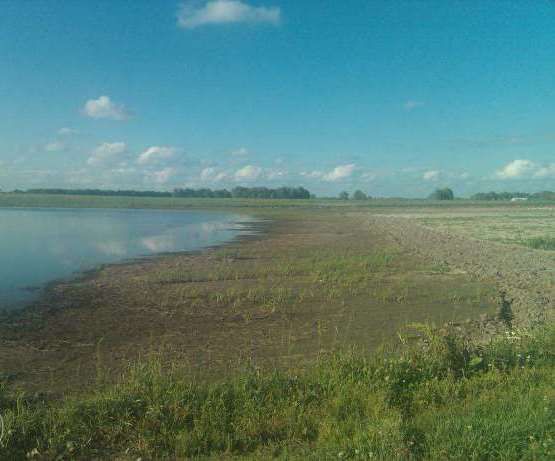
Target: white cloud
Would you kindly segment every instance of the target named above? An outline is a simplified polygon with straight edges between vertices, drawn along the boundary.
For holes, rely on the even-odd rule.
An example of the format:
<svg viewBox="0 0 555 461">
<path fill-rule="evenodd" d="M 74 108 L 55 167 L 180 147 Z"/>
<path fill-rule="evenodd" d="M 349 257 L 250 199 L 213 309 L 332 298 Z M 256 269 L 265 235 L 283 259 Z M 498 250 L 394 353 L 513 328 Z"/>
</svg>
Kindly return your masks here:
<svg viewBox="0 0 555 461">
<path fill-rule="evenodd" d="M 432 170 L 424 172 L 422 176 L 424 180 L 430 181 L 434 181 L 438 179 L 439 179 L 440 173 L 440 171 L 435 170 Z"/>
<path fill-rule="evenodd" d="M 200 179 L 203 181 L 211 181 L 216 173 L 216 169 L 212 167 L 209 167 L 202 170 L 200 175 Z"/>
<path fill-rule="evenodd" d="M 411 111 L 419 107 L 421 107 L 425 104 L 421 101 L 413 100 L 409 100 L 405 102 L 404 106 L 405 110 L 410 111 Z"/>
<path fill-rule="evenodd" d="M 370 171 L 363 173 L 361 176 L 362 179 L 369 181 L 374 181 L 378 176 L 377 174 L 371 171 Z"/>
<path fill-rule="evenodd" d="M 511 162 L 506 165 L 501 169 L 496 172 L 496 176 L 501 179 L 517 179 L 528 175 L 532 173 L 537 169 L 537 165 L 533 162 L 529 160 L 518 159 Z"/>
<path fill-rule="evenodd" d="M 92 166 L 96 166 L 108 161 L 119 155 L 124 153 L 127 148 L 126 144 L 124 142 L 120 142 L 108 143 L 106 142 L 101 144 L 93 150 L 90 157 L 88 158 L 87 163 Z"/>
<path fill-rule="evenodd" d="M 78 130 L 73 129 L 68 127 L 63 127 L 58 130 L 58 135 L 65 136 L 73 135 L 74 134 L 78 134 Z"/>
<path fill-rule="evenodd" d="M 346 164 L 344 165 L 340 165 L 336 167 L 332 170 L 328 172 L 324 172 L 319 170 L 315 170 L 310 172 L 301 172 L 300 175 L 307 178 L 312 179 L 318 179 L 326 181 L 333 182 L 341 180 L 350 177 L 356 169 L 356 164 Z"/>
<path fill-rule="evenodd" d="M 234 176 L 236 180 L 253 180 L 259 178 L 263 172 L 262 168 L 252 165 L 248 165 L 240 169 L 235 172 Z"/>
<path fill-rule="evenodd" d="M 280 22 L 281 16 L 281 12 L 279 7 L 252 6 L 239 0 L 212 0 L 200 3 L 195 1 L 190 1 L 182 4 L 177 14 L 179 26 L 186 29 L 192 29 L 201 26 L 207 25 L 237 23 L 267 23 L 276 25 Z"/>
<path fill-rule="evenodd" d="M 156 172 L 149 173 L 149 177 L 151 177 L 155 182 L 159 184 L 163 184 L 167 183 L 170 178 L 175 175 L 176 171 L 175 168 L 169 167 L 168 167 Z"/>
<path fill-rule="evenodd" d="M 241 147 L 231 152 L 231 155 L 235 157 L 245 157 L 249 155 L 249 153 L 248 149 L 244 147 Z"/>
<path fill-rule="evenodd" d="M 555 177 L 555 163 L 553 163 L 548 165 L 540 167 L 534 174 L 534 177 L 541 178 Z"/>
<path fill-rule="evenodd" d="M 144 165 L 155 163 L 161 160 L 165 160 L 171 158 L 176 153 L 176 149 L 172 147 L 156 146 L 151 146 L 143 152 L 140 155 L 137 160 L 137 164 Z"/>
<path fill-rule="evenodd" d="M 49 152 L 59 152 L 64 151 L 66 147 L 64 143 L 60 141 L 54 141 L 45 145 L 44 149 Z"/>
<path fill-rule="evenodd" d="M 221 181 L 225 179 L 229 179 L 230 175 L 224 171 L 219 171 L 215 168 L 211 167 L 207 167 L 202 170 L 200 176 L 201 181 L 206 182 L 217 182 Z"/>
<path fill-rule="evenodd" d="M 88 100 L 85 104 L 82 111 L 84 115 L 96 119 L 100 119 L 125 120 L 129 118 L 130 114 L 123 105 L 117 104 L 110 99 L 110 97 L 104 95 L 95 100 L 95 99 Z"/>
<path fill-rule="evenodd" d="M 347 164 L 341 165 L 336 167 L 331 171 L 323 175 L 322 179 L 326 181 L 334 182 L 350 177 L 353 173 L 355 169 L 355 164 Z"/>
<path fill-rule="evenodd" d="M 275 180 L 283 178 L 287 176 L 287 172 L 282 170 L 274 169 L 268 169 L 265 173 L 267 179 L 270 180 Z"/>
<path fill-rule="evenodd" d="M 301 172 L 300 175 L 307 178 L 312 179 L 322 179 L 322 178 L 325 174 L 324 172 L 317 170 L 313 170 L 315 171 L 307 172 Z"/>
</svg>

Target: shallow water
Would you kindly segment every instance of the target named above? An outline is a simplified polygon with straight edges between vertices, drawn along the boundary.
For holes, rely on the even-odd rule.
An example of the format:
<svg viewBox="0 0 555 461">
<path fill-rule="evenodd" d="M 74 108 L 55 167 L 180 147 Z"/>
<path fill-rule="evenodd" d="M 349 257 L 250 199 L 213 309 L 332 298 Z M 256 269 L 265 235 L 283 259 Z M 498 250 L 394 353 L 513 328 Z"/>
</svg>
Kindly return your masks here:
<svg viewBox="0 0 555 461">
<path fill-rule="evenodd" d="M 245 230 L 248 217 L 229 213 L 197 211 L 121 210 L 91 209 L 0 209 L 0 309 L 12 309 L 20 307 L 36 299 L 45 285 L 49 282 L 70 277 L 82 271 L 92 269 L 102 264 L 119 262 L 138 257 L 170 252 L 197 250 L 229 241 Z"/>
</svg>

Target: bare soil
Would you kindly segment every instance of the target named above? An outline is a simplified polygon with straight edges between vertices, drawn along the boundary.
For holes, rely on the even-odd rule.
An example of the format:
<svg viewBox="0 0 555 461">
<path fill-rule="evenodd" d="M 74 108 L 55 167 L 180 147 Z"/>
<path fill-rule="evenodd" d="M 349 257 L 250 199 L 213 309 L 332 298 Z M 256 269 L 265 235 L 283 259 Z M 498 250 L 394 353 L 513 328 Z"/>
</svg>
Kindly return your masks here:
<svg viewBox="0 0 555 461">
<path fill-rule="evenodd" d="M 552 318 L 555 311 L 555 252 L 535 250 L 516 245 L 499 243 L 466 237 L 453 232 L 434 230 L 418 224 L 414 219 L 390 216 L 374 216 L 369 219 L 368 226 L 377 231 L 388 235 L 409 252 L 426 258 L 451 270 L 460 270 L 476 279 L 494 281 L 498 291 L 505 291 L 513 301 L 513 309 L 519 323 L 524 325 Z"/>
</svg>

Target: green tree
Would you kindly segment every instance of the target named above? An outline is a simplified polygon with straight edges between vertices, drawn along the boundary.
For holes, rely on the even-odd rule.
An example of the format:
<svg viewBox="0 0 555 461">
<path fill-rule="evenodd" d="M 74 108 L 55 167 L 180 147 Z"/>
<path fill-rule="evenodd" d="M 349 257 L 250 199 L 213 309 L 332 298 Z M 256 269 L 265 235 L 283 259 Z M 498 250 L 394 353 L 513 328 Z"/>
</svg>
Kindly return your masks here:
<svg viewBox="0 0 555 461">
<path fill-rule="evenodd" d="M 352 198 L 355 200 L 365 200 L 368 198 L 367 194 L 366 194 L 360 190 L 356 190 L 354 193 Z"/>
<path fill-rule="evenodd" d="M 439 188 L 435 190 L 431 195 L 430 193 L 429 199 L 434 200 L 453 200 L 454 198 L 454 194 L 452 190 L 450 188 L 446 187 L 447 188 Z"/>
<path fill-rule="evenodd" d="M 342 200 L 349 200 L 349 193 L 345 191 L 342 191 L 339 195 L 339 199 Z"/>
</svg>

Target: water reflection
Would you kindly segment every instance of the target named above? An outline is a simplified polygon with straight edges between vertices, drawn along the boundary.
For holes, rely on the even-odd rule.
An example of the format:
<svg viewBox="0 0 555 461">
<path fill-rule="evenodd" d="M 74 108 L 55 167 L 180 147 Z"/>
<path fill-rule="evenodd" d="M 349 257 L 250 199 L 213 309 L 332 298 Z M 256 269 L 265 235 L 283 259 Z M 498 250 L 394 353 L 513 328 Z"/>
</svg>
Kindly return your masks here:
<svg viewBox="0 0 555 461">
<path fill-rule="evenodd" d="M 0 309 L 20 306 L 38 295 L 25 288 L 41 286 L 50 281 L 70 276 L 79 271 L 90 269 L 102 264 L 159 253 L 196 250 L 228 241 L 244 230 L 248 217 L 226 213 L 194 211 L 183 212 L 139 210 L 4 209 L 0 209 Z"/>
</svg>

